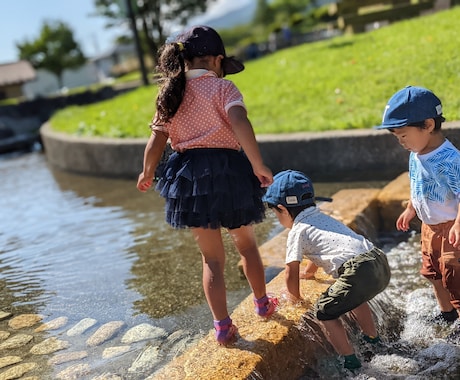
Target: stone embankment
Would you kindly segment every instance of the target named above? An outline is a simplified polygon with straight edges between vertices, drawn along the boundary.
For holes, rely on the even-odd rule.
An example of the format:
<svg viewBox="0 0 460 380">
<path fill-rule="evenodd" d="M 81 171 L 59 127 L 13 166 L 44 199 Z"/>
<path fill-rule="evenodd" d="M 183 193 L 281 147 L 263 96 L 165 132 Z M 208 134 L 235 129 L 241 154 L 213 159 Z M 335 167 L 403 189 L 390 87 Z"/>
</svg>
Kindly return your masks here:
<svg viewBox="0 0 460 380">
<path fill-rule="evenodd" d="M 390 132 L 370 129 L 359 130 L 333 131 L 317 133 L 308 132 L 279 135 L 258 135 L 257 137 L 264 160 L 274 173 L 287 169 L 302 170 L 316 182 L 321 181 L 391 180 L 401 173 L 407 170 L 408 160 L 408 152 L 401 147 Z M 142 169 L 143 153 L 147 138 L 130 139 L 86 138 L 56 132 L 46 123 L 40 130 L 46 156 L 49 163 L 56 168 L 85 175 L 127 178 L 136 178 Z M 445 134 L 455 145 L 460 146 L 460 121 L 443 124 Z"/>
<path fill-rule="evenodd" d="M 45 322 L 40 315 L 30 314 L 14 315 L 0 311 L 0 380 L 18 379 L 39 380 L 47 379 L 130 380 L 187 380 L 206 379 L 233 380 L 253 378 L 268 379 L 296 379 L 302 375 L 306 366 L 314 364 L 314 350 L 318 349 L 318 342 L 306 339 L 300 332 L 299 327 L 318 297 L 333 280 L 321 271 L 314 280 L 301 282 L 301 291 L 306 301 L 296 305 L 287 304 L 281 296 L 284 288 L 284 270 L 267 285 L 267 291 L 281 297 L 281 303 L 275 315 L 268 320 L 263 320 L 254 314 L 252 296 L 248 296 L 230 315 L 239 329 L 239 339 L 231 346 L 226 348 L 216 345 L 213 330 L 203 337 L 180 331 L 169 334 L 164 330 L 146 323 L 128 327 L 122 320 L 100 324 L 89 316 L 69 327 L 67 315 Z M 395 218 L 403 210 L 403 203 L 409 195 L 408 173 L 404 173 L 382 189 L 360 189 L 342 190 L 333 195 L 333 202 L 320 205 L 323 211 L 330 214 L 371 239 L 376 239 L 380 230 L 392 230 Z M 273 239 L 260 247 L 265 266 L 282 268 L 287 234 L 283 231 Z"/>
</svg>

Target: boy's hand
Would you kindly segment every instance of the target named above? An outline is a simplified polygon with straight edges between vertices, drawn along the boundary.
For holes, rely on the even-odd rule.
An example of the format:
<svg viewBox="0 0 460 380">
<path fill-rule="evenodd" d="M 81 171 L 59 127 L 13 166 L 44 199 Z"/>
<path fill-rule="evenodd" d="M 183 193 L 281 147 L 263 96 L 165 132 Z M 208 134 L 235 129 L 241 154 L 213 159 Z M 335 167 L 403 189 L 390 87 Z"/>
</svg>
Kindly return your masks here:
<svg viewBox="0 0 460 380">
<path fill-rule="evenodd" d="M 299 274 L 300 279 L 314 279 L 315 277 L 315 273 L 317 272 L 318 268 L 318 266 L 313 263 L 314 262 L 308 261 L 307 265 L 303 271 Z"/>
<path fill-rule="evenodd" d="M 315 277 L 315 272 L 311 273 L 313 272 L 310 272 L 304 271 L 300 273 L 300 279 L 304 279 L 308 280 L 316 278 Z"/>
<path fill-rule="evenodd" d="M 410 226 L 410 222 L 416 215 L 415 209 L 407 207 L 401 214 L 398 218 L 396 222 L 396 226 L 397 230 L 402 231 L 408 231 Z"/>
<path fill-rule="evenodd" d="M 453 247 L 456 248 L 460 245 L 460 223 L 456 223 L 458 222 L 454 223 L 449 232 L 449 243 L 452 244 Z"/>
</svg>

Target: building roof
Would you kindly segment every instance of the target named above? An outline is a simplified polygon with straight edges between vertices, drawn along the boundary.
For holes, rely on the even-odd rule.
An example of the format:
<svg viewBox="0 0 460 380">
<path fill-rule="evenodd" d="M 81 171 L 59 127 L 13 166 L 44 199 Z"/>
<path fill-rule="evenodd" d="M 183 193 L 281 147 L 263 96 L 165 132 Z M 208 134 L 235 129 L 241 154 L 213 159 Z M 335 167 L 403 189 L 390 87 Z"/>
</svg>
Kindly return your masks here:
<svg viewBox="0 0 460 380">
<path fill-rule="evenodd" d="M 28 61 L 22 60 L 17 62 L 2 64 L 0 64 L 0 87 L 25 83 L 35 79 L 36 77 L 36 73 L 34 69 Z"/>
</svg>

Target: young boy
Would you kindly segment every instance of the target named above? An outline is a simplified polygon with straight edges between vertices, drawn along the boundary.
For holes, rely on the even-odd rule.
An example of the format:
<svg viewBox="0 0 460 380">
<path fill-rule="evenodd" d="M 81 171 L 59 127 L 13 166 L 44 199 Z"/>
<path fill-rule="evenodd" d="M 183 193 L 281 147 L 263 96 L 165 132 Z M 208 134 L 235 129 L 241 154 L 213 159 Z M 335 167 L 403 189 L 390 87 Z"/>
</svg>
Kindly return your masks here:
<svg viewBox="0 0 460 380">
<path fill-rule="evenodd" d="M 411 197 L 406 208 L 395 222 L 398 230 L 407 231 L 411 220 L 416 216 L 422 221 L 421 232 L 422 266 L 420 273 L 432 283 L 441 313 L 434 318 L 434 322 L 453 322 L 458 319 L 460 306 L 460 211 L 459 207 L 460 189 L 460 152 L 442 135 L 441 126 L 445 119 L 442 114 L 442 107 L 440 99 L 427 88 L 408 86 L 393 94 L 384 110 L 382 124 L 376 129 L 388 129 L 405 149 L 410 150 L 409 163 L 409 170 Z"/>
<path fill-rule="evenodd" d="M 363 339 L 371 343 L 380 342 L 370 308 L 367 302 L 386 288 L 390 279 L 390 269 L 385 254 L 364 237 L 358 234 L 337 220 L 323 213 L 316 207 L 313 185 L 310 179 L 300 171 L 286 170 L 275 175 L 273 184 L 268 187 L 264 200 L 275 213 L 280 223 L 289 230 L 286 253 L 286 284 L 289 298 L 293 300 L 302 300 L 299 285 L 299 270 L 301 261 L 305 257 L 311 261 L 307 268 L 306 276 L 312 278 L 318 267 L 322 267 L 326 273 L 331 274 L 336 280 L 318 299 L 316 307 L 316 316 L 323 325 L 328 339 L 339 355 L 344 356 L 344 368 L 355 369 L 362 366 L 355 354 L 339 317 L 348 312 L 353 313 L 363 333 Z"/>
</svg>

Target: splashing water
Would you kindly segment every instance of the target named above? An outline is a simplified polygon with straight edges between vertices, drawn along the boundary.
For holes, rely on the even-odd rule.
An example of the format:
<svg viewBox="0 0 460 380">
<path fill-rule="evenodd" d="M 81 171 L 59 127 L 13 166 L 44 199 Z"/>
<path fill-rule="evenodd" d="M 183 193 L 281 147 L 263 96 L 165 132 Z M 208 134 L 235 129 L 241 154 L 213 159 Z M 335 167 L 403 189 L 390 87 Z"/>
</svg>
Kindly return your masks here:
<svg viewBox="0 0 460 380">
<path fill-rule="evenodd" d="M 392 278 L 387 289 L 372 300 L 370 304 L 375 316 L 375 321 L 382 341 L 382 345 L 373 345 L 365 342 L 360 338 L 361 333 L 351 316 L 343 316 L 343 322 L 355 350 L 363 365 L 361 369 L 353 371 L 343 369 L 343 365 L 326 339 L 319 324 L 312 315 L 304 316 L 301 329 L 308 340 L 317 346 L 315 353 L 317 362 L 313 365 L 306 363 L 307 368 L 300 380 L 315 379 L 346 379 L 371 380 L 408 379 L 412 380 L 425 379 L 460 379 L 460 319 L 452 324 L 437 324 L 431 321 L 434 316 L 440 312 L 430 283 L 418 273 L 421 263 L 419 234 L 412 233 L 409 239 L 393 247 L 384 247 L 392 270 Z"/>
</svg>

